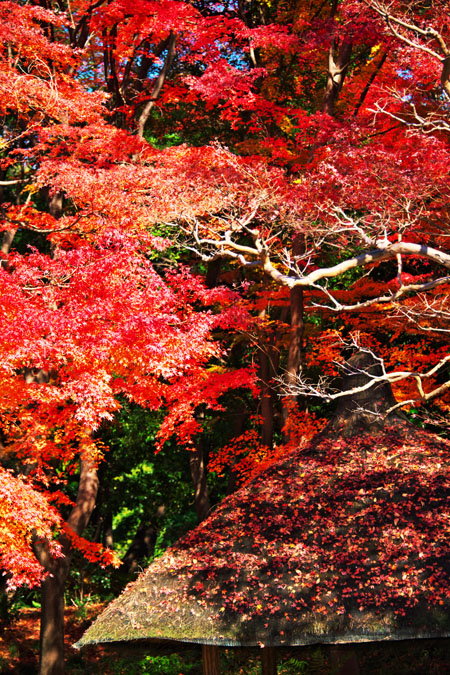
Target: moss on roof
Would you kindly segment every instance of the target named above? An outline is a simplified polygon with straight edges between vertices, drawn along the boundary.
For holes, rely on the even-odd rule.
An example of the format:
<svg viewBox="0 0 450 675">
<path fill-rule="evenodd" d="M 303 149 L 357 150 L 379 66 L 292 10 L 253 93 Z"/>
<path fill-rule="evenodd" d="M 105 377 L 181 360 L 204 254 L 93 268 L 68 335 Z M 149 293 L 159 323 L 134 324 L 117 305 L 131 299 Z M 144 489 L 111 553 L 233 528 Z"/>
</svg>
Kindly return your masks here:
<svg viewBox="0 0 450 675">
<path fill-rule="evenodd" d="M 224 501 L 211 516 L 158 559 L 109 606 L 77 643 L 78 647 L 93 643 L 158 637 L 182 641 L 228 645 L 293 645 L 450 636 L 449 589 L 450 560 L 449 467 L 450 443 L 398 421 L 375 436 L 362 434 L 340 440 L 322 433 L 305 448 L 296 450 Z"/>
</svg>

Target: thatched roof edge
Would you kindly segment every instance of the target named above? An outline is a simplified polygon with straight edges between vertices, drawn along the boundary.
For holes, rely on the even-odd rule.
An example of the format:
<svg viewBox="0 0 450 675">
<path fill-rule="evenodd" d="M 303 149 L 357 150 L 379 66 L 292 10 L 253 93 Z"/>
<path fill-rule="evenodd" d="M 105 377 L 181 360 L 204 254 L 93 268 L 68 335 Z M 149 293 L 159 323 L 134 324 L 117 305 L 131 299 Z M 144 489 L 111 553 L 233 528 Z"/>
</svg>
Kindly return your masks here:
<svg viewBox="0 0 450 675">
<path fill-rule="evenodd" d="M 352 634 L 340 636 L 306 636 L 301 640 L 289 642 L 289 646 L 293 646 L 298 647 L 319 644 L 343 644 L 400 641 L 401 640 L 432 639 L 441 639 L 450 638 L 450 632 L 444 633 L 436 633 L 422 632 L 413 634 L 401 631 L 397 633 L 388 635 L 370 634 L 356 635 Z M 250 641 L 249 642 L 226 639 L 168 638 L 153 638 L 137 637 L 132 642 L 176 642 L 227 647 L 270 647 L 287 646 L 286 642 L 274 640 L 266 643 Z M 99 644 L 96 640 L 85 639 L 83 637 L 71 646 L 78 650 L 88 645 Z M 123 640 L 108 639 L 104 638 L 101 643 L 112 643 L 129 642 L 130 638 Z"/>
</svg>

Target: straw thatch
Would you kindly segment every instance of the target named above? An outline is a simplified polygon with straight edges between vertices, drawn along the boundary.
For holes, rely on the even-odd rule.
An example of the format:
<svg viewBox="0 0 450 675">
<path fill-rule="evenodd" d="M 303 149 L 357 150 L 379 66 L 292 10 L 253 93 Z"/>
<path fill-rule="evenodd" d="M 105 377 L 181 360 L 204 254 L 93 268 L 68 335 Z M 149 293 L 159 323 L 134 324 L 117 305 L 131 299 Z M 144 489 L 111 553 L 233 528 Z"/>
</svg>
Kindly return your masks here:
<svg viewBox="0 0 450 675">
<path fill-rule="evenodd" d="M 336 439 L 336 431 L 322 433 L 305 448 L 296 450 L 224 501 L 211 516 L 157 560 L 110 605 L 82 637 L 77 646 L 103 642 L 149 638 L 160 638 L 219 645 L 302 645 L 316 642 L 329 643 L 449 636 L 450 519 L 448 509 L 450 443 L 398 421 L 383 429 Z"/>
</svg>

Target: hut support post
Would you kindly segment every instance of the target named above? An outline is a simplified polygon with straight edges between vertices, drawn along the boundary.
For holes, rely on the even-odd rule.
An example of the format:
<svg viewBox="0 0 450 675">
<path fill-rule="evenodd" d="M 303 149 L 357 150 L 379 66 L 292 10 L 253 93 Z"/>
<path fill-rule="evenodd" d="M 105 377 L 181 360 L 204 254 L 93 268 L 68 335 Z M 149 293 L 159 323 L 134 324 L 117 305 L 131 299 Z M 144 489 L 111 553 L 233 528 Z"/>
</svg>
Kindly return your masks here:
<svg viewBox="0 0 450 675">
<path fill-rule="evenodd" d="M 332 646 L 330 650 L 331 662 L 333 668 L 334 668 L 338 675 L 360 675 L 359 665 L 356 651 L 340 648 L 336 646 Z"/>
<path fill-rule="evenodd" d="M 220 675 L 219 658 L 219 647 L 211 645 L 202 645 L 203 674 L 204 675 Z"/>
<path fill-rule="evenodd" d="M 264 647 L 261 654 L 262 670 L 262 675 L 277 675 L 276 652 L 274 647 Z"/>
</svg>

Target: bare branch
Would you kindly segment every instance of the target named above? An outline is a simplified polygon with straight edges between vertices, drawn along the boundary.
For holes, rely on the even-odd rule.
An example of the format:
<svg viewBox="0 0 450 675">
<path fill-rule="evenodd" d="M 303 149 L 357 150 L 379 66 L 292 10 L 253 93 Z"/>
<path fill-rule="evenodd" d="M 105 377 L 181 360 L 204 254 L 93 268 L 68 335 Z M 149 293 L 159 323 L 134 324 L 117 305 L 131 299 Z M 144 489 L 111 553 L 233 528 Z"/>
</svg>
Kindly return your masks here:
<svg viewBox="0 0 450 675">
<path fill-rule="evenodd" d="M 325 288 L 316 284 L 314 288 L 324 293 L 333 304 L 331 305 L 324 305 L 312 301 L 311 306 L 316 308 L 329 310 L 334 312 L 353 311 L 367 308 L 377 304 L 394 304 L 404 296 L 410 293 L 423 293 L 434 289 L 440 286 L 450 283 L 450 276 L 444 277 L 420 284 L 413 284 L 401 285 L 398 291 L 368 299 L 368 300 L 351 304 L 342 304 Z M 430 328 L 429 330 L 435 330 Z"/>
<path fill-rule="evenodd" d="M 263 236 L 259 228 L 249 226 L 258 216 L 259 204 L 255 206 L 244 216 L 235 217 L 231 214 L 214 215 L 213 220 L 224 225 L 222 232 L 200 222 L 194 216 L 182 228 L 194 241 L 187 248 L 206 261 L 221 257 L 227 257 L 238 261 L 245 267 L 259 267 L 276 282 L 288 287 L 309 287 L 324 293 L 331 302 L 330 307 L 335 311 L 360 309 L 376 303 L 396 302 L 408 293 L 423 293 L 448 283 L 449 275 L 421 283 L 402 284 L 402 256 L 425 258 L 450 269 L 450 254 L 427 245 L 413 243 L 402 240 L 402 234 L 411 224 L 418 223 L 423 216 L 422 209 L 408 202 L 398 204 L 399 213 L 403 213 L 404 223 L 396 221 L 399 241 L 390 242 L 387 217 L 383 212 L 378 213 L 379 226 L 376 219 L 368 226 L 362 218 L 358 220 L 346 213 L 341 207 L 320 210 L 335 220 L 334 224 L 328 221 L 322 229 L 315 224 L 313 247 L 294 259 L 286 248 L 277 252 L 277 262 L 273 260 L 271 244 L 280 234 L 270 232 Z M 344 305 L 335 300 L 323 282 L 341 275 L 353 269 L 397 259 L 399 289 L 354 305 Z M 341 233 L 354 236 L 359 246 L 361 242 L 370 249 L 330 267 L 309 270 L 314 260 L 316 252 L 324 242 Z M 240 235 L 246 236 L 247 242 L 238 239 Z M 176 223 L 167 223 L 174 228 Z M 252 243 L 248 243 L 248 237 L 252 238 Z"/>
<path fill-rule="evenodd" d="M 396 306 L 396 311 L 398 316 L 405 318 L 423 332 L 427 332 L 445 334 L 450 333 L 450 308 L 449 295 L 447 293 L 430 299 L 425 295 L 421 293 L 418 297 L 418 302 L 414 305 L 400 305 Z"/>
<path fill-rule="evenodd" d="M 441 79 L 441 84 L 447 97 L 450 98 L 450 49 L 447 45 L 442 34 L 431 26 L 423 28 L 417 25 L 391 13 L 388 6 L 384 3 L 377 0 L 364 0 L 369 7 L 370 7 L 385 20 L 391 32 L 395 37 L 409 46 L 430 55 L 442 64 Z M 438 44 L 440 53 L 436 51 L 422 42 L 416 41 L 408 37 L 408 33 L 422 38 L 426 40 L 431 40 Z"/>
<path fill-rule="evenodd" d="M 413 255 L 429 259 L 450 269 L 450 255 L 444 252 L 425 245 L 405 242 L 397 242 L 384 247 L 366 252 L 330 267 L 316 270 L 301 278 L 296 278 L 280 273 L 273 265 L 268 254 L 264 255 L 261 261 L 263 269 L 275 280 L 280 282 L 289 287 L 300 286 L 305 287 L 312 286 L 320 280 L 334 278 L 352 269 L 382 261 L 395 258 L 400 254 L 407 255 Z"/>
<path fill-rule="evenodd" d="M 388 116 L 393 119 L 413 128 L 419 129 L 425 134 L 432 134 L 443 131 L 450 132 L 450 123 L 443 117 L 434 112 L 424 116 L 419 114 L 415 105 L 411 101 L 410 105 L 411 117 L 400 116 L 392 112 L 378 102 L 368 111 L 376 113 L 381 113 Z M 396 93 L 391 91 L 392 96 L 399 100 L 403 98 Z"/>
<path fill-rule="evenodd" d="M 450 354 L 444 357 L 427 371 L 422 373 L 410 370 L 400 370 L 387 372 L 383 359 L 375 354 L 372 350 L 361 347 L 357 339 L 353 336 L 350 342 L 341 341 L 346 345 L 354 348 L 361 352 L 368 353 L 381 367 L 381 375 L 375 375 L 367 370 L 350 366 L 346 363 L 342 364 L 335 361 L 333 363 L 347 375 L 364 375 L 364 383 L 347 390 L 332 389 L 327 379 L 321 377 L 316 385 L 300 376 L 295 383 L 287 383 L 279 378 L 280 389 L 283 394 L 309 396 L 313 396 L 329 402 L 356 395 L 369 390 L 382 383 L 393 384 L 408 379 L 414 379 L 419 396 L 414 398 L 399 402 L 389 408 L 385 413 L 386 416 L 397 409 L 410 405 L 414 405 L 430 401 L 450 390 L 450 380 L 433 388 L 431 391 L 425 392 L 424 387 L 424 382 L 434 377 L 450 362 Z"/>
<path fill-rule="evenodd" d="M 15 180 L 10 180 L 0 181 L 0 186 L 7 186 L 19 184 L 26 182 L 27 179 L 13 179 Z"/>
</svg>

